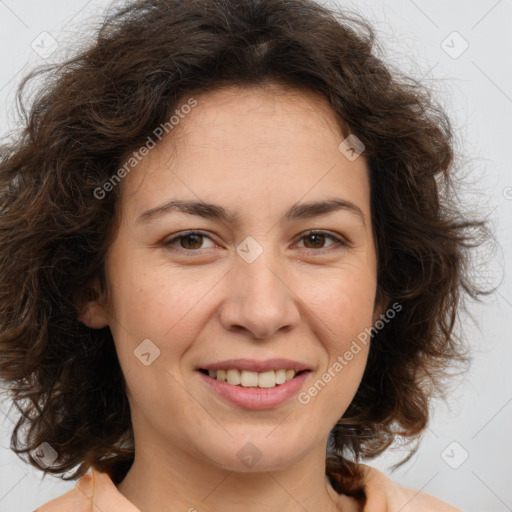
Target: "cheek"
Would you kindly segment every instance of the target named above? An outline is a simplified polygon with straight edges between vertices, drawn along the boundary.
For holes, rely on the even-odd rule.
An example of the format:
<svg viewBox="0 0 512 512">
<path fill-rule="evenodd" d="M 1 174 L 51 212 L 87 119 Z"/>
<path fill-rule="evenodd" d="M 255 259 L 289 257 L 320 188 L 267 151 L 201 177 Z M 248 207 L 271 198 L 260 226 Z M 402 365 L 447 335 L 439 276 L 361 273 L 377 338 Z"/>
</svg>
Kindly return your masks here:
<svg viewBox="0 0 512 512">
<path fill-rule="evenodd" d="M 209 275 L 195 276 L 191 271 L 177 271 L 164 265 L 149 266 L 145 263 L 134 264 L 130 262 L 121 263 L 112 271 L 111 282 L 115 283 L 112 297 L 113 311 L 118 319 L 127 325 L 137 325 L 135 332 L 146 331 L 142 334 L 148 337 L 152 336 L 161 340 L 168 332 L 177 327 L 181 320 L 204 298 L 205 294 L 215 284 L 215 276 Z"/>
<path fill-rule="evenodd" d="M 112 306 L 114 321 L 112 331 L 120 361 L 124 369 L 140 371 L 140 361 L 134 357 L 134 351 L 145 340 L 149 339 L 157 348 L 154 352 L 159 353 L 156 366 L 163 367 L 171 371 L 178 366 L 183 355 L 189 348 L 200 333 L 209 314 L 207 310 L 211 302 L 211 296 L 208 294 L 219 280 L 219 276 L 209 274 L 198 277 L 191 272 L 176 272 L 162 266 L 149 267 L 129 265 L 117 267 L 130 270 L 122 272 L 113 270 L 111 279 L 113 283 Z"/>
<path fill-rule="evenodd" d="M 318 280 L 311 286 L 303 288 L 304 298 L 312 310 L 322 321 L 328 334 L 329 344 L 342 350 L 344 346 L 366 328 L 371 327 L 372 323 L 376 290 L 376 282 L 372 275 L 363 269 L 359 271 L 354 267 L 346 267 L 335 274 L 331 273 L 325 280 Z"/>
<path fill-rule="evenodd" d="M 321 371 L 316 380 L 303 396 L 302 404 L 314 401 L 316 396 L 323 395 L 318 404 L 336 404 L 329 413 L 329 421 L 336 422 L 351 402 L 357 390 L 366 366 L 370 343 L 370 330 L 372 325 L 376 287 L 375 279 L 367 272 L 358 272 L 352 267 L 339 272 L 337 280 L 330 279 L 317 285 L 315 294 L 310 295 L 312 303 L 311 309 L 319 320 L 317 337 L 323 345 L 326 357 L 322 363 Z"/>
<path fill-rule="evenodd" d="M 356 393 L 362 378 L 367 362 L 370 343 L 369 335 L 372 322 L 375 291 L 374 281 L 370 279 L 361 279 L 353 275 L 332 283 L 322 292 L 315 294 L 312 310 L 320 321 L 316 323 L 320 332 L 315 334 L 324 347 L 325 358 L 316 377 L 299 397 L 299 402 L 306 407 L 317 408 L 324 424 L 333 425 L 342 417 Z"/>
<path fill-rule="evenodd" d="M 118 356 L 127 385 L 127 393 L 132 404 L 137 404 L 134 410 L 141 409 L 150 415 L 168 403 L 158 402 L 164 396 L 173 403 L 182 404 L 186 399 L 181 386 L 175 383 L 181 381 L 179 366 L 184 353 L 189 349 L 202 327 L 200 322 L 201 308 L 201 299 L 205 294 L 205 281 L 181 278 L 175 273 L 171 279 L 169 271 L 158 267 L 147 269 L 142 266 L 126 265 L 123 271 L 113 271 L 111 279 L 114 284 L 112 292 L 112 303 L 115 320 L 111 328 Z M 144 363 L 144 356 L 149 353 Z"/>
</svg>

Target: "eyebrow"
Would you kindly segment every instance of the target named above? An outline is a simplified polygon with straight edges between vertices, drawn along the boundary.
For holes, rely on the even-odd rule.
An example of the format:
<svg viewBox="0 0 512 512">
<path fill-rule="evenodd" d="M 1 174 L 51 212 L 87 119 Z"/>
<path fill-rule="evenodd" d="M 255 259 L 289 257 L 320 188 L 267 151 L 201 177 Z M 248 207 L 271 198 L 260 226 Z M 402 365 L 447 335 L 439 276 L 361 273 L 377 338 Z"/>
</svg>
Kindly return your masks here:
<svg viewBox="0 0 512 512">
<path fill-rule="evenodd" d="M 233 224 L 239 224 L 241 219 L 238 213 L 228 211 L 222 206 L 201 201 L 175 200 L 171 200 L 163 204 L 145 211 L 137 218 L 136 223 L 145 225 L 158 218 L 175 211 Z M 336 211 L 347 211 L 359 217 L 365 227 L 365 217 L 362 211 L 358 206 L 351 202 L 340 198 L 332 198 L 327 200 L 317 201 L 312 201 L 293 205 L 281 218 L 279 222 L 302 219 L 308 219 L 319 216 L 329 214 Z"/>
</svg>

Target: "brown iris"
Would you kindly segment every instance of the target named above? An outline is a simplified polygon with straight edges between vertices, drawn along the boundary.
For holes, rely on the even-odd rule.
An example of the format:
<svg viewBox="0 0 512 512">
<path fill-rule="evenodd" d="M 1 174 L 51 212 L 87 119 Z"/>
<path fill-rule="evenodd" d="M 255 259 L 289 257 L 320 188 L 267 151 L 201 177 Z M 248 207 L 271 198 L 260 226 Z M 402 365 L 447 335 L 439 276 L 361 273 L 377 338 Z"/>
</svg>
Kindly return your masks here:
<svg viewBox="0 0 512 512">
<path fill-rule="evenodd" d="M 197 234 L 190 234 L 180 237 L 180 245 L 185 249 L 197 249 L 201 248 L 203 235 Z M 189 241 L 193 242 L 189 244 L 188 243 Z M 187 244 L 190 245 L 187 248 Z M 185 241 L 185 246 L 184 243 L 184 239 Z"/>
<path fill-rule="evenodd" d="M 307 248 L 319 249 L 317 248 L 322 248 L 325 241 L 326 236 L 327 235 L 315 233 L 317 234 L 311 234 L 304 237 L 305 246 L 307 247 L 306 242 L 306 240 L 311 239 L 318 241 L 316 242 L 318 243 L 313 242 L 314 246 L 315 247 L 309 247 Z M 320 243 L 320 246 L 317 244 Z"/>
</svg>

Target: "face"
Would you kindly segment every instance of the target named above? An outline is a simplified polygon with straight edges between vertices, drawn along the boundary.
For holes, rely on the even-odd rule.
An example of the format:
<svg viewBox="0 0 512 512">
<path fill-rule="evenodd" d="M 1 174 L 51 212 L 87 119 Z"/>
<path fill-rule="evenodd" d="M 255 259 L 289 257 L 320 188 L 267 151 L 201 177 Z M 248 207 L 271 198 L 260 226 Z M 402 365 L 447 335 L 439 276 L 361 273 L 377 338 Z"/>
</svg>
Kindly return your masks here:
<svg viewBox="0 0 512 512">
<path fill-rule="evenodd" d="M 106 275 L 111 291 L 108 303 L 91 302 L 80 319 L 90 327 L 110 326 L 125 379 L 136 439 L 230 470 L 252 471 L 246 455 L 261 458 L 254 470 L 285 468 L 325 444 L 330 431 L 349 405 L 359 385 L 367 361 L 368 344 L 353 341 L 378 318 L 381 311 L 376 305 L 376 253 L 371 227 L 368 167 L 363 155 L 351 161 L 338 148 L 344 138 L 326 101 L 314 93 L 275 88 L 225 89 L 194 96 L 197 104 L 181 121 L 121 182 L 120 226 L 106 258 Z M 230 370 L 224 383 L 222 370 Z"/>
</svg>

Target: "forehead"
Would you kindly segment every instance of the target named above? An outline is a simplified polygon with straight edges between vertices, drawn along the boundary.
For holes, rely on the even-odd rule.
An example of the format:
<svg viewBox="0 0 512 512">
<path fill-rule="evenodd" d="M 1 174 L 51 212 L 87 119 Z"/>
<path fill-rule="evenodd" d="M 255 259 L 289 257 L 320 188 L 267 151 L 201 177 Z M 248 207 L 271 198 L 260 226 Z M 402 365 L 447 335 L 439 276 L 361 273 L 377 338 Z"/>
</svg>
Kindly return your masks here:
<svg viewBox="0 0 512 512">
<path fill-rule="evenodd" d="M 254 88 L 231 87 L 194 95 L 195 106 L 180 116 L 179 122 L 133 170 L 122 183 L 125 206 L 135 213 L 172 197 L 183 197 L 231 203 L 244 199 L 247 204 L 257 197 L 261 208 L 263 199 L 273 202 L 294 203 L 306 196 L 310 200 L 337 189 L 365 203 L 369 192 L 366 162 L 363 157 L 351 162 L 337 148 L 348 132 L 342 133 L 343 125 L 323 96 L 311 91 L 289 89 L 274 85 Z M 186 104 L 190 96 L 180 102 Z"/>
<path fill-rule="evenodd" d="M 203 146 L 209 143 L 215 144 L 215 148 L 230 150 L 235 148 L 243 150 L 262 145 L 269 151 L 276 147 L 283 146 L 290 150 L 299 145 L 315 147 L 328 130 L 333 138 L 340 138 L 341 121 L 334 113 L 326 99 L 320 94 L 310 90 L 289 88 L 276 84 L 255 87 L 227 87 L 194 96 L 197 105 L 181 125 L 181 134 L 186 135 L 189 145 Z M 299 137 L 294 144 L 293 137 Z"/>
</svg>

